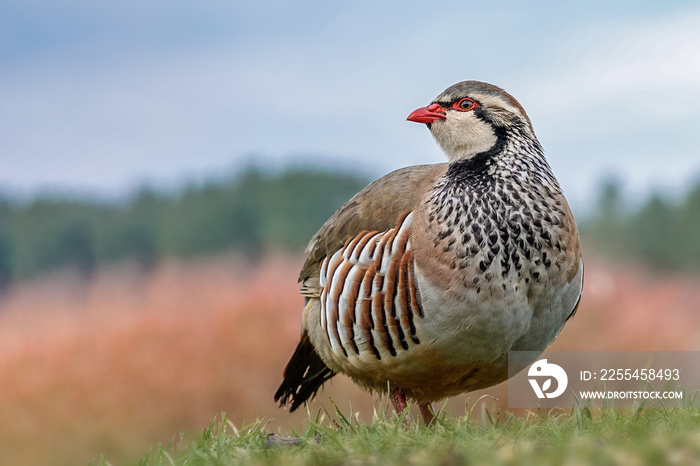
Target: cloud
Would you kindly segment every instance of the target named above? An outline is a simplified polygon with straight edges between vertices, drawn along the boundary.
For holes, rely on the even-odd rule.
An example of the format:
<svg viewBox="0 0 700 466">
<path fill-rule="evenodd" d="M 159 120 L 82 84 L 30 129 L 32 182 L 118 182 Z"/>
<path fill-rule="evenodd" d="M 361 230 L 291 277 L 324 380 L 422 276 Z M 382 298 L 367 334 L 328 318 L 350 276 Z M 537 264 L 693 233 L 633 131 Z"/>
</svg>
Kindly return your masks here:
<svg viewBox="0 0 700 466">
<path fill-rule="evenodd" d="M 564 66 L 553 65 L 544 69 L 544 73 L 536 77 L 538 82 L 532 86 L 532 97 L 543 105 L 556 108 L 564 114 L 584 109 L 598 108 L 610 102 L 628 112 L 653 118 L 680 120 L 688 116 L 697 117 L 700 113 L 700 107 L 690 104 L 700 100 L 700 10 L 694 9 L 673 16 L 648 18 L 631 22 L 621 21 L 608 21 L 580 31 L 558 48 L 559 58 L 563 58 Z"/>
</svg>

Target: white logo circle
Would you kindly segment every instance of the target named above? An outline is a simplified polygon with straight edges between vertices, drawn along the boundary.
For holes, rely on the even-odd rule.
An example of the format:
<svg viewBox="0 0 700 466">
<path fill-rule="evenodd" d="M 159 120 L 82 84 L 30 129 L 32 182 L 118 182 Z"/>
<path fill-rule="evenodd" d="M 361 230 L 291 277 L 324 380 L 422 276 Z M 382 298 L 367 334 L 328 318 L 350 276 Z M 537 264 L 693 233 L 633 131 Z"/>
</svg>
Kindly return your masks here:
<svg viewBox="0 0 700 466">
<path fill-rule="evenodd" d="M 535 362 L 529 369 L 528 376 L 533 377 L 547 377 L 540 386 L 537 380 L 532 378 L 528 379 L 534 391 L 538 398 L 555 398 L 561 395 L 566 389 L 568 382 L 568 377 L 563 368 L 558 365 L 552 363 L 548 363 L 546 359 L 542 359 Z M 553 377 L 557 382 L 556 390 L 548 391 L 551 387 Z"/>
</svg>

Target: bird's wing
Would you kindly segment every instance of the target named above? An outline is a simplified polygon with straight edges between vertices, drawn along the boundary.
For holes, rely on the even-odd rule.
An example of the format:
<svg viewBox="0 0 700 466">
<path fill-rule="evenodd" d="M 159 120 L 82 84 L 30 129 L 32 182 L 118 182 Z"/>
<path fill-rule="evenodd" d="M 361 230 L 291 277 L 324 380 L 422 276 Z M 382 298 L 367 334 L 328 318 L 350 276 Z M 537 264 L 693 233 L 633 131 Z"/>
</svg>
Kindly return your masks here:
<svg viewBox="0 0 700 466">
<path fill-rule="evenodd" d="M 413 166 L 397 170 L 370 184 L 341 207 L 319 230 L 312 238 L 307 248 L 308 257 L 301 271 L 302 294 L 307 296 L 304 315 L 314 308 L 325 309 L 334 316 L 323 320 L 334 323 L 326 326 L 326 330 L 338 328 L 338 303 L 334 301 L 323 307 L 319 302 L 322 298 L 321 267 L 325 262 L 324 279 L 334 281 L 333 272 L 345 255 L 350 244 L 363 243 L 362 250 L 372 241 L 374 245 L 370 260 L 381 262 L 381 249 L 396 243 L 402 243 L 401 254 L 396 250 L 393 256 L 406 255 L 405 242 L 399 240 L 400 224 L 410 224 L 409 215 L 420 203 L 426 191 L 447 169 L 447 164 Z M 275 399 L 282 405 L 289 405 L 292 412 L 314 396 L 323 383 L 335 375 L 334 371 L 328 367 L 310 341 L 307 328 L 303 328 L 300 341 L 292 357 L 285 368 L 283 381 L 275 395 Z M 406 327 L 395 345 L 407 345 L 406 340 L 410 337 L 415 339 L 414 330 L 407 314 L 400 323 L 392 316 L 395 326 L 390 333 L 385 321 L 381 341 L 374 343 L 370 334 L 366 346 L 372 350 L 372 357 L 379 356 L 380 351 L 395 351 L 390 340 L 393 332 Z M 347 267 L 357 266 L 367 276 L 383 273 L 376 265 L 358 264 L 359 257 L 350 257 L 346 262 Z M 397 284 L 401 282 L 408 283 L 407 264 L 403 261 L 390 276 Z M 364 310 L 365 319 L 381 320 L 371 312 L 379 312 L 383 304 L 378 302 Z M 405 293 L 408 287 L 403 286 L 404 305 L 409 306 L 416 299 Z M 337 347 L 340 338 L 336 333 L 332 334 Z M 326 289 L 326 302 L 332 297 Z M 380 242 L 380 236 L 386 238 Z M 329 271 L 329 262 L 333 262 Z"/>
<path fill-rule="evenodd" d="M 336 211 L 311 239 L 306 249 L 308 256 L 298 279 L 301 283 L 313 276 L 317 276 L 323 259 L 330 256 L 344 246 L 347 240 L 356 236 L 365 231 L 387 231 L 396 226 L 401 216 L 415 208 L 420 202 L 425 192 L 425 184 L 436 180 L 447 171 L 447 163 L 439 164 L 411 166 L 394 171 L 368 185 Z"/>
</svg>

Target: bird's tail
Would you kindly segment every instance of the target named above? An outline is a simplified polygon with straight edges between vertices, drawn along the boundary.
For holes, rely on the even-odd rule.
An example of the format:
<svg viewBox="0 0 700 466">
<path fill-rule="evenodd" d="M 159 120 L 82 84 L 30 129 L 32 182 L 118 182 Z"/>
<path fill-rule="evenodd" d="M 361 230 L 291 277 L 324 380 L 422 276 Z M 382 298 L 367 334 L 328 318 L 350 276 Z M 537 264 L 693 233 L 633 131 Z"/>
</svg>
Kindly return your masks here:
<svg viewBox="0 0 700 466">
<path fill-rule="evenodd" d="M 289 405 L 291 413 L 305 402 L 313 398 L 320 387 L 329 379 L 333 377 L 336 373 L 326 366 L 311 343 L 305 331 L 283 373 L 283 381 L 274 396 L 274 400 L 279 402 L 281 406 Z"/>
</svg>

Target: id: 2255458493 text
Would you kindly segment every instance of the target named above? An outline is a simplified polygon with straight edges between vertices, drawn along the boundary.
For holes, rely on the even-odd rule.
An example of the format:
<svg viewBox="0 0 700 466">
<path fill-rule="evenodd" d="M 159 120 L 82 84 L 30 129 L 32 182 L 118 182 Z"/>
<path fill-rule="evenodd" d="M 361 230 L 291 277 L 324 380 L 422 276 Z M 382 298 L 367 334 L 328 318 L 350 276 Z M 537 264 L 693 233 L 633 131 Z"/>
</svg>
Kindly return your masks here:
<svg viewBox="0 0 700 466">
<path fill-rule="evenodd" d="M 633 369 L 629 368 L 623 369 L 604 368 L 597 371 L 592 371 L 584 370 L 580 371 L 580 380 L 585 381 L 593 380 L 606 381 L 629 381 L 633 380 L 648 381 L 680 381 L 680 369 L 676 368 L 665 368 L 653 369 L 654 368 Z"/>
</svg>

